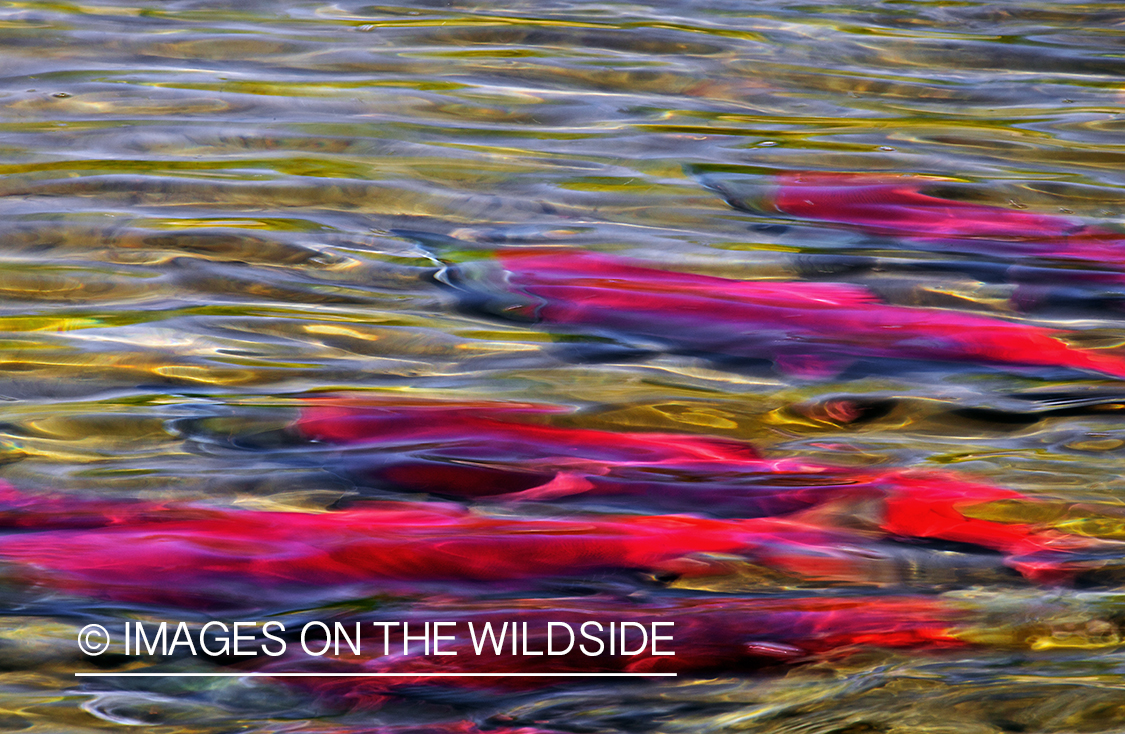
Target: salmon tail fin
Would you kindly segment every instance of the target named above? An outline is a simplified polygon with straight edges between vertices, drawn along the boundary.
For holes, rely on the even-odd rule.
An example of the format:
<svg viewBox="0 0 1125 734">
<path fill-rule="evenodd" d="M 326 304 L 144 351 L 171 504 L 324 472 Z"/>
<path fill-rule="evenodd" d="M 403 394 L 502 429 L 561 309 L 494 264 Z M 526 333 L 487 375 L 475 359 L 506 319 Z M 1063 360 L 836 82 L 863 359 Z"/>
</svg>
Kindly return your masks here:
<svg viewBox="0 0 1125 734">
<path fill-rule="evenodd" d="M 1125 356 L 1108 351 L 1084 349 L 1073 347 L 1069 350 L 1072 356 L 1072 366 L 1083 369 L 1091 370 L 1120 379 L 1125 379 Z"/>
</svg>

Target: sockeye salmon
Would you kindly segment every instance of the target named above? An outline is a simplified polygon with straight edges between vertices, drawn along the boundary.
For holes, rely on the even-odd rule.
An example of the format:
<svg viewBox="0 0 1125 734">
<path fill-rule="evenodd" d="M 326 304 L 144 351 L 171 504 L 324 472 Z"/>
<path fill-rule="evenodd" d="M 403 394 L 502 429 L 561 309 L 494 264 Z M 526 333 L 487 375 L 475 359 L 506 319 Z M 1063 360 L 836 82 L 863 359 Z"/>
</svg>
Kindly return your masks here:
<svg viewBox="0 0 1125 734">
<path fill-rule="evenodd" d="M 751 445 L 737 440 L 662 432 L 624 432 L 558 427 L 527 422 L 560 413 L 558 408 L 548 405 L 511 407 L 501 402 L 466 403 L 412 400 L 365 400 L 342 397 L 310 399 L 291 429 L 298 437 L 344 448 L 330 461 L 361 481 L 383 488 L 411 492 L 425 492 L 448 498 L 473 499 L 563 501 L 573 499 L 623 504 L 631 509 L 670 512 L 696 511 L 712 516 L 753 517 L 782 514 L 806 508 L 834 496 L 877 490 L 865 473 L 801 459 L 765 459 Z"/>
<path fill-rule="evenodd" d="M 936 196 L 928 191 L 951 182 L 925 177 L 905 177 L 874 173 L 790 172 L 777 175 L 774 184 L 746 197 L 724 191 L 732 205 L 763 213 L 846 225 L 874 235 L 898 237 L 931 244 L 948 243 L 970 245 L 974 251 L 986 250 L 1011 255 L 1038 255 L 1088 261 L 1102 266 L 1122 263 L 1125 233 L 1085 223 L 1074 217 L 1045 214 Z"/>
<path fill-rule="evenodd" d="M 971 542 L 991 542 L 1002 529 L 998 526 L 976 534 L 974 522 L 963 518 L 960 525 L 937 536 L 915 512 L 934 505 L 950 510 L 957 502 L 1031 501 L 1016 491 L 973 481 L 951 472 L 847 467 L 799 458 L 764 458 L 751 444 L 734 439 L 661 432 L 620 432 L 529 423 L 560 414 L 560 407 L 547 405 L 338 397 L 311 398 L 291 428 L 301 438 L 344 447 L 342 462 L 380 487 L 467 500 L 487 498 L 499 501 L 621 500 L 630 508 L 748 518 L 783 515 L 835 500 L 880 501 L 883 530 L 896 534 Z M 909 516 L 910 532 L 901 532 Z"/>
<path fill-rule="evenodd" d="M 509 318 L 518 318 L 573 331 L 601 333 L 659 343 L 675 351 L 725 358 L 768 359 L 784 372 L 813 376 L 836 374 L 858 360 L 891 359 L 964 362 L 995 366 L 1054 367 L 1091 371 L 1120 378 L 1125 377 L 1125 357 L 1109 352 L 1079 348 L 1066 343 L 1067 331 L 942 309 L 887 305 L 862 285 L 812 282 L 743 281 L 657 269 L 612 256 L 582 251 L 506 250 L 498 253 L 497 264 L 481 263 L 451 267 L 440 277 L 464 293 L 469 306 Z"/>
<path fill-rule="evenodd" d="M 676 598 L 628 604 L 601 598 L 535 600 L 510 603 L 447 603 L 406 608 L 385 627 L 373 625 L 368 617 L 359 623 L 363 642 L 359 656 L 341 645 L 341 652 L 310 661 L 308 655 L 290 654 L 256 671 L 307 671 L 343 673 L 397 673 L 393 678 L 297 678 L 289 684 L 312 690 L 341 706 L 356 709 L 376 708 L 398 692 L 419 687 L 518 690 L 576 682 L 574 678 L 534 677 L 528 673 L 675 673 L 679 675 L 737 674 L 780 665 L 807 663 L 875 648 L 938 651 L 968 646 L 959 634 L 975 619 L 970 608 L 919 596 L 872 597 L 763 599 L 724 599 Z M 444 620 L 440 634 L 453 639 L 441 643 L 441 656 L 418 640 L 404 647 L 401 619 L 408 622 L 412 639 L 439 632 L 426 624 Z M 486 673 L 518 673 L 519 677 L 490 676 Z M 355 639 L 353 621 L 344 628 Z M 453 677 L 449 673 L 474 674 L 470 677 Z"/>
<path fill-rule="evenodd" d="M 433 584 L 483 584 L 498 588 L 530 588 L 548 581 L 623 571 L 696 573 L 700 564 L 689 559 L 700 554 L 731 555 L 804 577 L 869 583 L 884 577 L 879 568 L 889 555 L 879 544 L 901 533 L 922 538 L 951 539 L 1001 551 L 1006 564 L 1033 579 L 1057 582 L 1082 566 L 1072 553 L 1089 549 L 1094 541 L 1025 524 L 976 519 L 965 514 L 966 509 L 1016 494 L 998 489 L 943 488 L 941 480 L 906 476 L 901 484 L 910 490 L 887 500 L 885 529 L 857 529 L 823 526 L 794 517 L 719 520 L 683 515 L 602 515 L 541 519 L 483 516 L 460 507 L 433 503 L 383 502 L 334 512 L 312 513 L 130 504 L 128 519 L 113 511 L 104 525 L 35 530 L 26 526 L 27 505 L 0 514 L 0 523 L 11 516 L 22 532 L 0 536 L 0 558 L 9 563 L 8 577 L 98 598 L 205 608 L 245 605 L 247 600 L 266 601 L 276 592 L 301 590 L 325 596 L 405 590 L 412 593 Z"/>
</svg>

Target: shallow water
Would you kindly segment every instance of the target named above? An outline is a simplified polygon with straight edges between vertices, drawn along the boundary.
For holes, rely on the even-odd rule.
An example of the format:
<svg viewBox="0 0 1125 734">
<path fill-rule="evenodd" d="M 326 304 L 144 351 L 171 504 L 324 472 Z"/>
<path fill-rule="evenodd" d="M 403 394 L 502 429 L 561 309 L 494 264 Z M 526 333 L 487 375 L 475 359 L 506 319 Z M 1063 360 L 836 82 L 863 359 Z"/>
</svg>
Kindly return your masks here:
<svg viewBox="0 0 1125 734">
<path fill-rule="evenodd" d="M 1122 355 L 1125 257 L 1115 257 L 1124 193 L 1122 7 L 1111 3 L 706 3 L 246 4 L 0 2 L 0 398 L 0 477 L 31 497 L 61 497 L 78 518 L 82 501 L 142 502 L 236 511 L 313 512 L 455 496 L 361 472 L 372 448 L 313 441 L 291 427 L 313 397 L 348 392 L 369 400 L 516 401 L 554 407 L 529 422 L 563 429 L 703 435 L 750 441 L 766 458 L 814 461 L 857 470 L 936 469 L 1015 490 L 1027 497 L 986 517 L 1104 540 L 1078 574 L 1046 581 L 1016 574 L 997 549 L 950 538 L 915 544 L 872 572 L 861 549 L 843 563 L 855 574 L 803 575 L 719 553 L 713 575 L 637 567 L 537 579 L 531 588 L 462 588 L 456 578 L 375 588 L 290 588 L 255 599 L 253 577 L 221 592 L 210 610 L 57 584 L 45 559 L 5 557 L 1 728 L 29 731 L 344 732 L 408 725 L 612 732 L 668 731 L 889 732 L 1105 731 L 1122 726 L 1121 561 L 1125 387 L 1109 372 L 1028 359 L 927 358 L 936 337 L 921 332 L 906 351 L 879 352 L 819 328 L 730 323 L 720 308 L 684 325 L 674 309 L 624 325 L 620 308 L 569 322 L 549 316 L 553 300 L 494 265 L 505 247 L 600 252 L 663 270 L 749 281 L 853 284 L 890 308 L 929 308 L 936 324 L 970 315 L 1049 329 L 1072 346 L 1107 359 Z M 917 595 L 976 615 L 957 633 L 966 646 L 894 649 L 868 641 L 792 663 L 719 665 L 669 680 L 600 679 L 481 694 L 470 687 L 413 684 L 365 707 L 272 678 L 74 678 L 75 671 L 239 672 L 241 660 L 81 655 L 74 640 L 83 624 L 221 619 L 397 619 L 478 598 L 504 611 L 545 598 L 654 609 L 673 601 L 870 598 L 872 607 Z M 1047 215 L 1100 234 L 1095 248 L 1076 253 L 1030 225 L 1027 236 L 951 235 L 782 211 L 774 203 L 785 175 L 809 171 L 852 172 L 930 186 L 930 196 L 978 205 L 982 221 L 1006 212 Z M 485 451 L 472 427 L 402 451 L 429 463 L 569 471 L 541 444 Z M 470 498 L 476 513 L 525 520 L 659 512 L 644 501 L 582 497 Z M 183 570 L 137 557 L 134 568 L 156 589 L 187 585 Z M 668 491 L 703 480 L 699 467 L 641 467 Z M 783 347 L 804 342 L 799 370 Z"/>
</svg>

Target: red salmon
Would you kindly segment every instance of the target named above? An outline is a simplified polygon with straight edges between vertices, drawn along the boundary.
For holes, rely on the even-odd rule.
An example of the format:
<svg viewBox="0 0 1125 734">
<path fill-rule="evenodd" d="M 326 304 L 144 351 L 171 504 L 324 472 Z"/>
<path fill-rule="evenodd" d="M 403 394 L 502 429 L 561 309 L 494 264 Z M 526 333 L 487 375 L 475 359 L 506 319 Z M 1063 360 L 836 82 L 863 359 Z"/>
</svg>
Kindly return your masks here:
<svg viewBox="0 0 1125 734">
<path fill-rule="evenodd" d="M 506 316 L 516 316 L 571 329 L 600 330 L 661 342 L 677 350 L 739 358 L 770 359 L 784 371 L 816 375 L 837 372 L 857 359 L 884 360 L 888 358 L 968 362 L 992 365 L 1065 367 L 1125 378 L 1125 357 L 1114 353 L 1078 348 L 1065 342 L 1066 331 L 941 309 L 887 305 L 861 285 L 806 282 L 743 281 L 656 269 L 608 255 L 578 251 L 509 250 L 498 253 L 504 277 L 485 277 L 472 285 L 471 268 L 464 275 L 446 277 L 471 293 L 475 286 L 494 294 L 488 306 Z M 500 291 L 509 295 L 508 301 L 493 302 Z"/>
<path fill-rule="evenodd" d="M 738 200 L 739 204 L 761 211 L 803 219 L 848 225 L 871 234 L 906 238 L 927 243 L 987 243 L 989 249 L 1090 261 L 1098 264 L 1121 263 L 1125 234 L 1086 223 L 1072 217 L 1043 214 L 992 205 L 942 198 L 926 192 L 943 183 L 941 179 L 870 173 L 794 172 L 779 174 L 772 189 L 751 201 Z"/>
<path fill-rule="evenodd" d="M 501 403 L 464 403 L 392 399 L 370 400 L 324 398 L 310 401 L 292 428 L 303 438 L 350 447 L 338 459 L 345 467 L 382 487 L 465 499 L 487 497 L 503 500 L 579 500 L 618 501 L 629 508 L 669 512 L 698 511 L 714 516 L 729 515 L 747 517 L 782 514 L 811 506 L 829 497 L 874 490 L 867 474 L 803 459 L 763 459 L 750 444 L 735 440 L 682 434 L 627 432 L 557 427 L 527 422 L 559 413 L 558 407 L 521 405 L 518 411 Z"/>
<path fill-rule="evenodd" d="M 402 676 L 374 678 L 296 678 L 291 682 L 351 708 L 374 708 L 402 689 L 425 687 L 516 690 L 576 682 L 576 678 L 527 676 L 531 673 L 617 673 L 736 674 L 784 664 L 805 663 L 872 648 L 941 650 L 966 646 L 957 633 L 974 618 L 970 610 L 931 598 L 882 596 L 841 598 L 737 599 L 672 598 L 630 605 L 599 598 L 523 601 L 501 606 L 496 603 L 449 603 L 409 608 L 385 621 L 407 621 L 415 639 L 434 621 L 456 622 L 442 626 L 439 633 L 453 639 L 440 644 L 443 655 L 428 654 L 422 642 L 413 642 L 404 654 L 401 624 L 389 627 L 388 634 L 365 619 L 361 625 L 361 656 L 355 656 L 342 644 L 341 655 L 312 660 L 297 651 L 258 671 L 313 672 L 398 673 Z M 487 673 L 518 673 L 512 677 L 491 676 Z M 354 638 L 351 619 L 344 629 Z M 620 654 L 623 636 L 627 654 Z"/>
<path fill-rule="evenodd" d="M 898 536 L 944 539 L 977 544 L 1006 553 L 1010 564 L 1034 577 L 1053 581 L 1068 575 L 1068 552 L 1089 547 L 1093 541 L 1031 526 L 974 519 L 962 513 L 963 508 L 999 499 L 1021 498 L 1020 494 L 984 485 L 946 485 L 944 476 L 902 473 L 885 501 L 883 529 L 854 530 L 825 527 L 794 517 L 720 520 L 680 515 L 612 515 L 541 519 L 482 516 L 458 507 L 429 503 L 379 503 L 335 512 L 311 513 L 154 506 L 124 522 L 97 527 L 53 529 L 0 536 L 0 557 L 16 565 L 9 575 L 93 597 L 209 608 L 268 599 L 272 590 L 354 594 L 400 589 L 414 592 L 430 584 L 470 583 L 525 587 L 557 578 L 592 576 L 618 570 L 693 572 L 699 563 L 684 560 L 703 553 L 740 556 L 769 567 L 815 579 L 869 582 L 886 579 L 887 548 L 880 550 L 877 541 Z M 1033 564 L 1020 566 L 1031 553 Z"/>
</svg>

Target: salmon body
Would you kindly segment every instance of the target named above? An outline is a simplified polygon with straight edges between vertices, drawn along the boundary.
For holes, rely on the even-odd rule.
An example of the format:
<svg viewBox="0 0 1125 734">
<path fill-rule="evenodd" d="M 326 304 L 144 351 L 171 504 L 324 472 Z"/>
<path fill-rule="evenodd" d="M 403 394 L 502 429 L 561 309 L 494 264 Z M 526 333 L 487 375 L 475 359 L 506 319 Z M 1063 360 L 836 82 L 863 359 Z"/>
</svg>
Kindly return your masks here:
<svg viewBox="0 0 1125 734">
<path fill-rule="evenodd" d="M 715 520 L 686 516 L 602 516 L 595 518 L 529 520 L 482 516 L 461 508 L 433 503 L 388 503 L 328 513 L 271 512 L 192 507 L 165 508 L 124 523 L 108 522 L 102 527 L 53 529 L 0 536 L 0 558 L 16 565 L 12 576 L 93 597 L 205 608 L 243 603 L 246 598 L 267 598 L 271 590 L 315 589 L 367 594 L 390 590 L 416 591 L 429 585 L 462 583 L 525 588 L 539 581 L 625 570 L 658 570 L 672 559 L 697 553 L 737 553 L 779 542 L 828 546 L 852 535 L 766 518 L 754 520 Z"/>
<path fill-rule="evenodd" d="M 494 602 L 420 605 L 404 609 L 397 617 L 360 621 L 361 655 L 342 646 L 341 653 L 310 660 L 307 655 L 292 654 L 258 670 L 397 674 L 382 678 L 295 678 L 291 683 L 349 708 L 373 709 L 404 689 L 433 688 L 508 691 L 579 682 L 576 678 L 530 675 L 535 673 L 666 674 L 731 674 L 790 664 L 806 663 L 871 648 L 942 650 L 968 646 L 958 633 L 977 620 L 971 609 L 920 596 L 823 597 L 769 600 L 678 598 L 639 605 L 599 598 L 526 601 L 505 605 Z M 417 638 L 437 634 L 433 622 L 442 623 L 440 656 Z M 403 641 L 403 620 L 413 641 L 407 646 Z M 354 640 L 354 623 L 346 626 Z M 512 678 L 488 674 L 516 673 Z"/>
<path fill-rule="evenodd" d="M 467 500 L 488 498 L 497 501 L 591 501 L 653 512 L 698 512 L 713 516 L 754 517 L 785 514 L 837 497 L 880 493 L 876 476 L 851 469 L 796 458 L 764 459 L 752 445 L 736 440 L 683 434 L 628 432 L 559 427 L 526 422 L 558 413 L 555 407 L 521 405 L 518 412 L 501 403 L 464 404 L 430 401 L 327 399 L 310 400 L 291 430 L 303 439 L 345 447 L 331 462 L 362 481 L 383 488 Z"/>
<path fill-rule="evenodd" d="M 1125 234 L 1071 217 L 1045 214 L 980 203 L 954 200 L 933 195 L 927 191 L 948 182 L 933 179 L 865 173 L 793 172 L 778 175 L 772 188 L 751 200 L 740 198 L 731 203 L 765 213 L 845 225 L 873 235 L 903 238 L 925 243 L 967 246 L 970 250 L 1015 255 L 1037 255 L 1087 261 L 1100 266 L 1125 264 Z"/>
<path fill-rule="evenodd" d="M 501 315 L 532 320 L 545 325 L 597 333 L 603 332 L 660 343 L 676 351 L 728 358 L 772 360 L 781 371 L 812 376 L 835 374 L 857 360 L 931 360 L 999 366 L 1058 367 L 1090 371 L 1125 378 L 1125 359 L 1119 355 L 1077 348 L 1064 342 L 1065 331 L 948 310 L 888 305 L 861 285 L 808 282 L 744 281 L 655 269 L 624 259 L 588 251 L 500 251 L 501 273 L 456 271 L 448 279 L 475 299 L 475 303 Z"/>
<path fill-rule="evenodd" d="M 538 518 L 484 515 L 462 506 L 425 502 L 376 502 L 323 513 L 277 512 L 162 503 L 29 495 L 0 486 L 0 526 L 21 531 L 0 536 L 0 555 L 28 580 L 95 597 L 208 607 L 269 595 L 269 590 L 310 590 L 333 594 L 416 591 L 430 584 L 474 584 L 525 588 L 549 581 L 621 571 L 686 574 L 711 573 L 708 564 L 690 560 L 701 555 L 731 555 L 796 576 L 866 583 L 896 581 L 881 570 L 903 552 L 893 544 L 904 539 L 953 541 L 999 552 L 998 560 L 1034 579 L 1053 581 L 1066 579 L 1072 552 L 1089 546 L 1089 540 L 1026 524 L 979 519 L 968 510 L 996 502 L 1035 502 L 1022 494 L 944 472 L 851 468 L 795 459 L 766 459 L 741 441 L 679 434 L 599 431 L 528 423 L 558 411 L 550 406 L 383 400 L 357 404 L 340 398 L 311 401 L 294 426 L 305 438 L 353 448 L 401 486 L 472 500 L 486 495 L 503 502 L 626 495 L 630 503 L 690 507 L 700 514 L 715 509 L 734 516 L 726 519 L 688 515 L 603 514 Z"/>
</svg>

